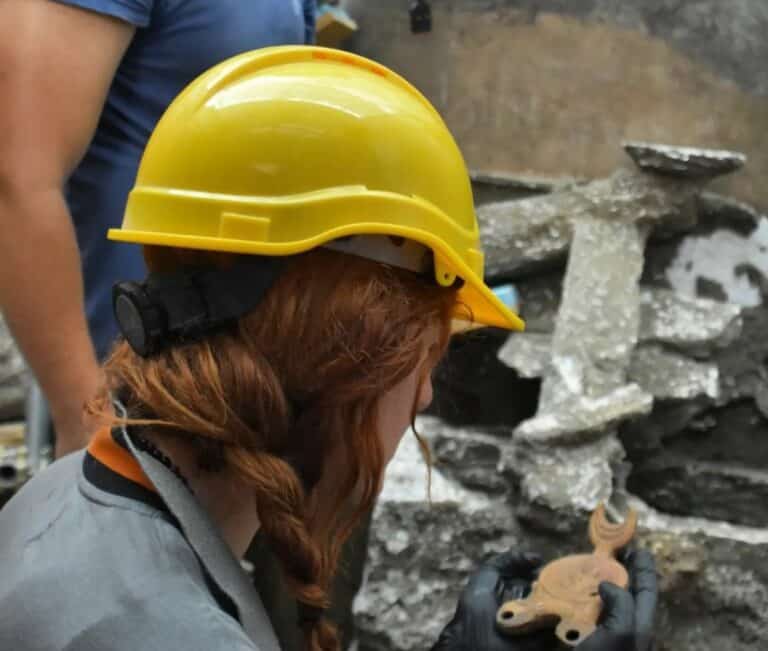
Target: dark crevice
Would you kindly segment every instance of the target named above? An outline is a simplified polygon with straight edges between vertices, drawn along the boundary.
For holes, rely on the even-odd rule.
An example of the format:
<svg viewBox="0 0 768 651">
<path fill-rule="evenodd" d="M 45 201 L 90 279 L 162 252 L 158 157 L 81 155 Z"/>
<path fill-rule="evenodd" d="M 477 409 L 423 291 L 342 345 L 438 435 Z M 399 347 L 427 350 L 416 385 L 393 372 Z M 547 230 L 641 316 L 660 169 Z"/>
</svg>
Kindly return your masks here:
<svg viewBox="0 0 768 651">
<path fill-rule="evenodd" d="M 435 398 L 428 413 L 439 417 L 452 426 L 471 426 L 511 429 L 536 414 L 542 380 L 521 378 L 516 371 L 503 364 L 498 358 L 498 350 L 505 342 L 509 334 L 492 328 L 455 337 L 445 358 L 435 374 Z"/>
</svg>

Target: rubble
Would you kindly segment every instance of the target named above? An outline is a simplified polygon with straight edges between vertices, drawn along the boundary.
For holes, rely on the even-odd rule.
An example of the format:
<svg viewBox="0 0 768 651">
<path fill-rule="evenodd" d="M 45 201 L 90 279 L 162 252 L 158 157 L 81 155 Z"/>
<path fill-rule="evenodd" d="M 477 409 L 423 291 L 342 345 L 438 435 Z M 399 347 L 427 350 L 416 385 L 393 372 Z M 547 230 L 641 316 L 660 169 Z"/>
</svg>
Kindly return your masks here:
<svg viewBox="0 0 768 651">
<path fill-rule="evenodd" d="M 648 414 L 652 410 L 653 397 L 635 384 L 628 384 L 596 398 L 580 395 L 554 407 L 548 413 L 535 416 L 519 425 L 514 432 L 515 440 L 549 445 L 579 443 L 610 434 L 621 422 Z"/>
<path fill-rule="evenodd" d="M 600 501 L 608 500 L 613 492 L 613 473 L 611 464 L 623 460 L 624 452 L 619 442 L 613 437 L 605 437 L 596 441 L 574 446 L 548 448 L 541 446 L 520 444 L 505 449 L 504 466 L 519 476 L 522 494 L 528 502 L 539 502 L 556 511 L 588 512 L 594 509 Z"/>
<path fill-rule="evenodd" d="M 520 502 L 492 498 L 478 509 L 477 492 L 459 487 L 435 470 L 432 480 L 453 486 L 453 491 L 430 504 L 389 488 L 390 477 L 411 473 L 414 485 L 422 481 L 424 470 L 418 448 L 407 437 L 390 466 L 371 529 L 368 566 L 364 584 L 354 603 L 358 651 L 408 651 L 429 649 L 452 617 L 458 597 L 471 571 L 488 556 L 511 549 L 540 551 L 547 560 L 588 548 L 585 513 L 573 515 L 571 511 L 553 511 L 533 528 L 519 517 L 528 508 L 527 497 L 519 496 Z M 748 651 L 768 645 L 768 567 L 763 563 L 768 550 L 768 532 L 699 519 L 674 517 L 659 513 L 633 497 L 629 503 L 641 513 L 638 545 L 652 549 L 657 559 L 662 588 L 657 624 L 658 651 L 727 648 L 731 651 Z M 424 430 L 431 437 L 438 435 L 438 422 L 432 421 Z M 461 435 L 447 427 L 443 436 Z M 571 517 L 567 530 L 562 526 Z"/>
<path fill-rule="evenodd" d="M 484 249 L 487 278 L 498 277 L 511 278 L 533 272 L 564 261 L 570 244 L 572 228 L 569 216 L 576 208 L 577 196 L 566 192 L 534 198 L 491 203 L 478 207 L 477 213 Z"/>
<path fill-rule="evenodd" d="M 628 490 L 661 511 L 674 515 L 689 515 L 753 527 L 768 528 L 768 477 L 762 472 L 724 463 L 707 463 L 666 454 L 633 469 L 627 486 Z"/>
<path fill-rule="evenodd" d="M 716 364 L 698 362 L 655 345 L 645 345 L 635 349 L 628 372 L 631 379 L 657 399 L 670 400 L 691 400 L 704 395 L 714 401 L 720 397 L 719 378 L 719 370 Z"/>
<path fill-rule="evenodd" d="M 552 337 L 547 334 L 535 334 L 521 333 L 510 336 L 499 351 L 498 356 L 503 363 L 517 371 L 522 378 L 536 378 L 543 377 L 549 370 L 551 363 L 551 345 Z"/>
<path fill-rule="evenodd" d="M 746 156 L 738 152 L 684 147 L 675 147 L 653 143 L 633 142 L 627 142 L 622 145 L 626 152 L 641 169 L 651 172 L 690 179 L 709 179 L 738 170 L 746 164 Z"/>
<path fill-rule="evenodd" d="M 450 468 L 449 472 L 454 477 L 464 486 L 471 489 L 482 490 L 489 494 L 504 493 L 509 490 L 509 484 L 505 477 L 500 473 L 501 455 L 501 447 L 499 441 L 487 436 L 477 435 L 470 435 L 462 437 L 441 435 L 434 439 L 433 446 L 437 468 Z"/>
<path fill-rule="evenodd" d="M 487 277 L 511 279 L 525 276 L 563 263 L 573 237 L 574 224 L 596 218 L 614 221 L 635 222 L 659 226 L 663 224 L 673 230 L 689 227 L 695 220 L 695 191 L 688 183 L 645 178 L 640 174 L 619 169 L 612 177 L 566 188 L 542 196 L 491 203 L 478 207 L 477 214 L 485 253 Z"/>
<path fill-rule="evenodd" d="M 28 379 L 28 372 L 21 353 L 13 340 L 6 324 L 0 313 L 0 422 L 22 417 Z"/>
<path fill-rule="evenodd" d="M 740 336 L 742 325 L 742 307 L 705 298 L 699 298 L 660 288 L 652 288 L 641 291 L 640 340 L 644 342 L 659 342 L 695 355 L 706 355 L 714 349 L 726 347 Z"/>
<path fill-rule="evenodd" d="M 730 197 L 711 192 L 702 192 L 697 201 L 698 207 L 699 222 L 715 229 L 725 225 L 729 228 L 745 235 L 749 235 L 757 226 L 763 215 L 753 207 Z"/>
<path fill-rule="evenodd" d="M 550 179 L 537 176 L 513 175 L 503 172 L 470 170 L 470 177 L 473 183 L 492 186 L 530 193 L 538 193 L 545 194 L 577 182 L 573 179 L 565 178 Z"/>
</svg>

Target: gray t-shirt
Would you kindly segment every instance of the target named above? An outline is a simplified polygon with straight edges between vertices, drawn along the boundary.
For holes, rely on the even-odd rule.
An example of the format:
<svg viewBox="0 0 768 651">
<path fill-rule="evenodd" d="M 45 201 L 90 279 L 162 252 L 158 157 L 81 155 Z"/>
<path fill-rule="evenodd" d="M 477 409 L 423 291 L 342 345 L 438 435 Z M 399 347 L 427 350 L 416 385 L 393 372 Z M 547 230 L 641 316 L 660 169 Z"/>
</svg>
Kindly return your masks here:
<svg viewBox="0 0 768 651">
<path fill-rule="evenodd" d="M 175 519 L 158 496 L 110 471 L 84 452 L 68 455 L 30 480 L 0 512 L 0 649 L 11 651 L 168 651 L 259 651 L 237 620 L 237 608 L 218 590 L 209 570 L 199 560 Z"/>
</svg>

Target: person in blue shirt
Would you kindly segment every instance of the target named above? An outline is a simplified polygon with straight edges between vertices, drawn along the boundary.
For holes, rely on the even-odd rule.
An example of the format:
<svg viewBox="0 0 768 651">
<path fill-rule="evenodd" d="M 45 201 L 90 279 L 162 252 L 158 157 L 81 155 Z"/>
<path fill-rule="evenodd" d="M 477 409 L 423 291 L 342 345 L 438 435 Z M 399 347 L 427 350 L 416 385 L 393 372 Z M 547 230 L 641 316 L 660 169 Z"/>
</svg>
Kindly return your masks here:
<svg viewBox="0 0 768 651">
<path fill-rule="evenodd" d="M 99 362 L 109 351 L 117 331 L 111 312 L 111 287 L 118 278 L 142 278 L 146 272 L 139 247 L 118 247 L 104 238 L 106 229 L 119 224 L 148 137 L 169 103 L 187 84 L 210 67 L 238 53 L 271 45 L 313 42 L 315 0 L 5 0 L 0 5 L 0 191 L 0 307 L 48 401 L 55 430 L 57 457 L 84 446 L 96 425 L 85 421 L 82 406 L 97 390 L 101 381 Z"/>
<path fill-rule="evenodd" d="M 120 247 L 104 238 L 108 228 L 119 226 L 147 139 L 172 99 L 199 74 L 233 55 L 271 45 L 313 42 L 315 0 L 2 0 L 0 10 L 0 308 L 47 398 L 55 431 L 57 458 L 85 446 L 96 425 L 85 417 L 83 407 L 101 385 L 100 361 L 106 356 L 117 333 L 111 310 L 111 288 L 118 279 L 143 278 L 146 273 L 140 247 Z M 280 586 L 277 569 L 268 551 L 256 543 L 251 557 L 260 575 L 258 581 L 285 649 L 296 648 L 293 604 Z M 339 598 L 339 612 L 346 613 L 348 603 Z M 354 587 L 340 587 L 345 594 L 352 594 Z"/>
</svg>

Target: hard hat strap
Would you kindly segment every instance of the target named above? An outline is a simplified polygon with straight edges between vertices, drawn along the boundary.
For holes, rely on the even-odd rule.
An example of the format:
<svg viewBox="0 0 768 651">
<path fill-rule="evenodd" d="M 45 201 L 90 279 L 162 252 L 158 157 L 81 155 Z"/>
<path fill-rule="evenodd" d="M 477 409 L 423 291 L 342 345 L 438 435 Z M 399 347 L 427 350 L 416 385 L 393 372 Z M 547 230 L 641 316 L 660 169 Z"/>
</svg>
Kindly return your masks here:
<svg viewBox="0 0 768 651">
<path fill-rule="evenodd" d="M 113 307 L 120 330 L 135 352 L 147 358 L 171 344 L 190 341 L 210 333 L 235 321 L 255 308 L 280 274 L 288 257 L 247 256 L 228 268 L 204 269 L 187 268 L 170 273 L 151 273 L 144 283 L 126 282 L 117 283 L 113 289 Z"/>
</svg>

